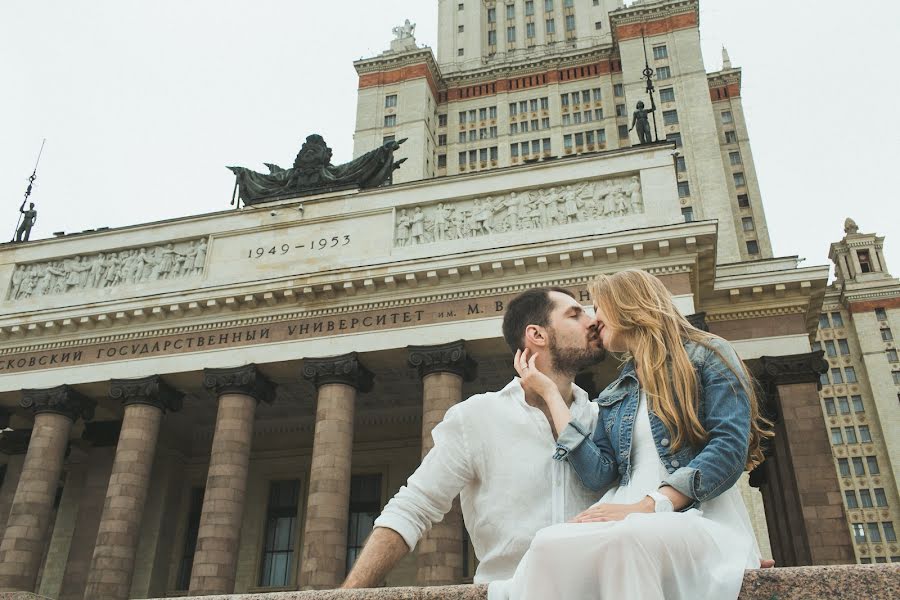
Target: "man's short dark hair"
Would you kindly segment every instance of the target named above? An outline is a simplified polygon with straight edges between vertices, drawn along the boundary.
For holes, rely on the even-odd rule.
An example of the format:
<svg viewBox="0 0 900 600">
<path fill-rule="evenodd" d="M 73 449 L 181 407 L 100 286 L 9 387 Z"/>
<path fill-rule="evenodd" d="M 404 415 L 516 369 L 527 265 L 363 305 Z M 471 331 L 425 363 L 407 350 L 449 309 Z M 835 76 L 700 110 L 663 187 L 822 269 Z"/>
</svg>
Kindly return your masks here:
<svg viewBox="0 0 900 600">
<path fill-rule="evenodd" d="M 574 298 L 574 294 L 566 289 L 558 287 L 538 288 L 529 290 L 519 295 L 509 302 L 504 316 L 502 329 L 505 340 L 513 353 L 524 348 L 524 333 L 527 326 L 534 325 L 545 327 L 549 326 L 550 314 L 554 307 L 554 302 L 550 295 L 551 292 L 558 292 Z"/>
</svg>

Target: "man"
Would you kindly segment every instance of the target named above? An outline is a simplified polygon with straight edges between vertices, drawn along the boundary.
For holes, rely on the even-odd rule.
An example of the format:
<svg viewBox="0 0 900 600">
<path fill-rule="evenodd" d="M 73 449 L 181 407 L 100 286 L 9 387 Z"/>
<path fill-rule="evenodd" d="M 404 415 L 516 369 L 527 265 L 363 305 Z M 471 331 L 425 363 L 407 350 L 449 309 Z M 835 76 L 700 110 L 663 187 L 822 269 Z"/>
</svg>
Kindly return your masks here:
<svg viewBox="0 0 900 600">
<path fill-rule="evenodd" d="M 29 203 L 29 209 L 25 210 L 23 201 L 20 211 L 22 215 L 21 223 L 16 232 L 15 241 L 18 242 L 25 242 L 29 241 L 31 231 L 36 221 L 37 215 L 34 203 Z"/>
<path fill-rule="evenodd" d="M 412 551 L 425 532 L 448 512 L 455 497 L 459 493 L 464 519 L 480 563 L 473 581 L 481 583 L 510 578 L 538 529 L 570 520 L 595 502 L 600 496 L 584 488 L 568 465 L 552 460 L 556 437 L 548 410 L 541 398 L 526 396 L 516 377 L 502 391 L 476 395 L 448 410 L 443 421 L 433 429 L 434 447 L 375 522 L 375 528 L 343 586 L 347 588 L 376 587 L 403 556 Z M 592 430 L 596 424 L 598 408 L 573 381 L 577 372 L 605 357 L 592 321 L 569 291 L 559 288 L 529 290 L 510 302 L 503 320 L 503 334 L 512 351 L 527 349 L 538 353 L 536 368 L 555 381 L 574 416 Z"/>
</svg>

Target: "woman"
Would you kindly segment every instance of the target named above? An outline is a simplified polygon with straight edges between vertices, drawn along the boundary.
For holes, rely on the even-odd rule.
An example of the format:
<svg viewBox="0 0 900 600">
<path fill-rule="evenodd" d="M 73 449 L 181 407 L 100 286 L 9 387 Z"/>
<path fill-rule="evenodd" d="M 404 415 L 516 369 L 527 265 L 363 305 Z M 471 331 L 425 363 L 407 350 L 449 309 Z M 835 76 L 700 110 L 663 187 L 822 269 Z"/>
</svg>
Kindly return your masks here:
<svg viewBox="0 0 900 600">
<path fill-rule="evenodd" d="M 534 356 L 516 354 L 516 367 L 524 387 L 540 394 L 548 406 L 559 435 L 555 460 L 567 460 L 586 486 L 597 491 L 607 490 L 599 502 L 569 523 L 541 529 L 511 580 L 491 585 L 491 598 L 542 599 L 738 598 L 745 568 L 759 568 L 760 556 L 747 512 L 736 484 L 743 471 L 763 462 L 761 442 L 771 435 L 759 414 L 757 401 L 745 367 L 727 341 L 694 328 L 677 310 L 669 293 L 657 278 L 638 270 L 626 270 L 610 276 L 602 275 L 588 287 L 595 306 L 597 331 L 607 351 L 624 353 L 626 360 L 618 378 L 599 395 L 600 419 L 594 433 L 572 418 L 554 383 L 534 368 Z"/>
</svg>

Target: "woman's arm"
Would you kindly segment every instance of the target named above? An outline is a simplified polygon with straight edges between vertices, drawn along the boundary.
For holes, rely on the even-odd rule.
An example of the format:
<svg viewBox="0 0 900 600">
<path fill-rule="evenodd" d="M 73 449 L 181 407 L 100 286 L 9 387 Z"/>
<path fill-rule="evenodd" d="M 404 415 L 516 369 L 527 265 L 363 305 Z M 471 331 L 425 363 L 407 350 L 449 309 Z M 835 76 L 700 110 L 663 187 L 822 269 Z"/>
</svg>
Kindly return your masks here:
<svg viewBox="0 0 900 600">
<path fill-rule="evenodd" d="M 715 349 L 710 348 L 708 357 L 698 369 L 697 373 L 706 410 L 703 421 L 708 434 L 707 443 L 689 464 L 674 471 L 662 482 L 696 501 L 690 505 L 714 498 L 735 484 L 744 470 L 747 459 L 750 434 L 750 405 L 747 390 L 749 383 L 744 376 L 739 357 L 729 343 L 714 342 Z"/>
</svg>

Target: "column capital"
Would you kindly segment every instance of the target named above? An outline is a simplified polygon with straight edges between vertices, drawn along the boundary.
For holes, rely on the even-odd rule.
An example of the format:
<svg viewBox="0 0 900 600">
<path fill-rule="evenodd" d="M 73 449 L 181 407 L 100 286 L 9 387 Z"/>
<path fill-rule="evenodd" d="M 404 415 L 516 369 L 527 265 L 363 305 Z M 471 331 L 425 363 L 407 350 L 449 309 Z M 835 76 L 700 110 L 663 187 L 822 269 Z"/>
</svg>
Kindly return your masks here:
<svg viewBox="0 0 900 600">
<path fill-rule="evenodd" d="M 344 355 L 321 358 L 306 358 L 303 362 L 303 377 L 313 383 L 317 389 L 326 384 L 343 384 L 354 388 L 359 392 L 367 392 L 372 389 L 374 376 L 359 360 L 356 351 Z"/>
<path fill-rule="evenodd" d="M 824 352 L 820 350 L 811 353 L 777 356 L 763 356 L 753 361 L 748 361 L 753 376 L 765 387 L 793 384 L 810 383 L 819 383 L 819 375 L 828 371 L 828 362 L 823 358 Z"/>
<path fill-rule="evenodd" d="M 465 381 L 473 381 L 477 375 L 477 364 L 467 353 L 464 339 L 444 344 L 425 346 L 407 346 L 409 366 L 417 369 L 420 377 L 424 377 L 429 374 L 445 372 L 459 375 Z"/>
<path fill-rule="evenodd" d="M 266 376 L 261 373 L 255 363 L 231 368 L 210 368 L 204 369 L 204 386 L 212 390 L 219 396 L 230 393 L 247 395 L 253 398 L 258 402 L 272 403 L 275 398 L 275 386 Z"/>
<path fill-rule="evenodd" d="M 32 429 L 20 429 L 0 432 L 0 452 L 9 455 L 13 455 L 26 454 L 31 437 Z"/>
<path fill-rule="evenodd" d="M 164 413 L 168 410 L 176 412 L 182 408 L 183 394 L 166 384 L 158 374 L 148 377 L 136 379 L 110 379 L 109 397 L 113 399 L 120 399 L 125 407 L 134 404 L 145 404 L 157 407 Z"/>
<path fill-rule="evenodd" d="M 690 323 L 692 325 L 698 329 L 705 332 L 709 332 L 708 325 L 706 321 L 707 312 L 699 312 L 689 315 L 687 315 L 686 318 Z"/>
<path fill-rule="evenodd" d="M 60 414 L 67 417 L 74 422 L 80 417 L 87 421 L 93 418 L 96 401 L 81 394 L 66 384 L 51 388 L 37 389 L 22 389 L 23 396 L 19 404 L 24 408 L 31 408 L 35 414 L 46 413 Z"/>
</svg>

